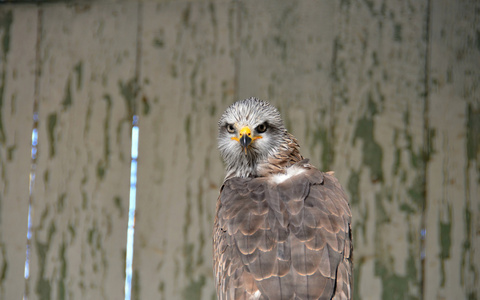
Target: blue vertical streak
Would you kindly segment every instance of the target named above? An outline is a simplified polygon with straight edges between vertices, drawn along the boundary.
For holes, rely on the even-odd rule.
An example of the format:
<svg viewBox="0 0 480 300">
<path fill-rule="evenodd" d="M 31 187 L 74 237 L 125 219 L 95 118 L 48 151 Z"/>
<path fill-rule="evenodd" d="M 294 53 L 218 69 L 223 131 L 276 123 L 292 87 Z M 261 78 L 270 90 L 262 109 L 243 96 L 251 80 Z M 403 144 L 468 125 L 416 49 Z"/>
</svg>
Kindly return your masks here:
<svg viewBox="0 0 480 300">
<path fill-rule="evenodd" d="M 37 152 L 38 132 L 37 128 L 32 129 L 32 138 L 31 155 L 32 165 L 30 173 L 29 184 L 29 197 L 32 197 L 33 188 L 35 180 L 35 172 Z M 26 255 L 24 273 L 24 278 L 28 280 L 30 273 L 29 267 L 30 251 L 30 242 L 32 235 L 31 220 L 31 216 L 32 212 L 31 203 L 29 203 L 28 217 L 27 234 L 27 240 Z M 34 122 L 36 117 L 34 116 Z"/>
<path fill-rule="evenodd" d="M 131 300 L 132 267 L 133 254 L 134 234 L 135 216 L 136 202 L 136 194 L 137 172 L 138 143 L 139 132 L 138 123 L 138 116 L 133 117 L 132 137 L 131 160 L 130 187 L 129 208 L 128 227 L 127 231 L 126 262 L 126 268 L 125 272 L 126 276 L 125 283 L 125 300 Z"/>
</svg>

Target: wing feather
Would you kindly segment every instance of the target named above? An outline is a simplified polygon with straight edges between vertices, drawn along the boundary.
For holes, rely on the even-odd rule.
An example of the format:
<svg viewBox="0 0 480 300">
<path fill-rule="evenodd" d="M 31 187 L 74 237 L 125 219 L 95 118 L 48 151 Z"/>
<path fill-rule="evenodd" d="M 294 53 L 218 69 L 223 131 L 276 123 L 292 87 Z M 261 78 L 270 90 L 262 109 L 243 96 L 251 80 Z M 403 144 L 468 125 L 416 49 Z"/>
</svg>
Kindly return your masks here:
<svg viewBox="0 0 480 300">
<path fill-rule="evenodd" d="M 250 178 L 231 178 L 225 182 L 218 201 L 214 230 L 214 265 L 218 298 L 222 300 L 227 299 L 351 299 L 352 263 L 351 214 L 346 195 L 332 173 L 323 173 L 308 165 L 304 165 L 305 171 L 277 184 L 268 177 Z"/>
</svg>

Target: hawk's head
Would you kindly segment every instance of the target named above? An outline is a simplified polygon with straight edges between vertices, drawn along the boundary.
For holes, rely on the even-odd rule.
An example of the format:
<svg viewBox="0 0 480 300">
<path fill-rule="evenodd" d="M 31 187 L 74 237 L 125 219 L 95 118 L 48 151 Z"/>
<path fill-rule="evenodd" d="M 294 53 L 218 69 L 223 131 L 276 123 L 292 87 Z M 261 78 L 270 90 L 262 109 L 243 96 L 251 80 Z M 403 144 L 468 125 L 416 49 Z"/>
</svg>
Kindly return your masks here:
<svg viewBox="0 0 480 300">
<path fill-rule="evenodd" d="M 279 153 L 288 149 L 292 137 L 285 128 L 280 114 L 276 108 L 264 101 L 252 97 L 244 100 L 237 101 L 226 109 L 219 121 L 218 146 L 223 159 L 226 164 L 227 172 L 227 177 L 235 176 L 244 177 L 253 176 L 257 175 L 257 169 L 260 164 L 266 163 L 269 159 L 274 157 Z"/>
</svg>

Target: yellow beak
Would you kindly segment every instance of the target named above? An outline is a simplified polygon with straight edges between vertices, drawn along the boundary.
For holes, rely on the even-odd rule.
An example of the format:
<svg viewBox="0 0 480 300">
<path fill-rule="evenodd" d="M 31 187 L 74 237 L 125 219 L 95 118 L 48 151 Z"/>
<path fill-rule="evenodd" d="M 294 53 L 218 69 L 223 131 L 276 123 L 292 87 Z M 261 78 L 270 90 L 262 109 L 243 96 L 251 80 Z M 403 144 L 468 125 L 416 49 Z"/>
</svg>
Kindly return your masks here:
<svg viewBox="0 0 480 300">
<path fill-rule="evenodd" d="M 239 132 L 239 137 L 232 137 L 231 139 L 235 140 L 240 143 L 245 152 L 246 155 L 247 153 L 247 149 L 250 144 L 257 139 L 259 139 L 263 137 L 259 136 L 252 137 L 252 133 L 250 128 L 248 126 L 244 126 Z"/>
</svg>

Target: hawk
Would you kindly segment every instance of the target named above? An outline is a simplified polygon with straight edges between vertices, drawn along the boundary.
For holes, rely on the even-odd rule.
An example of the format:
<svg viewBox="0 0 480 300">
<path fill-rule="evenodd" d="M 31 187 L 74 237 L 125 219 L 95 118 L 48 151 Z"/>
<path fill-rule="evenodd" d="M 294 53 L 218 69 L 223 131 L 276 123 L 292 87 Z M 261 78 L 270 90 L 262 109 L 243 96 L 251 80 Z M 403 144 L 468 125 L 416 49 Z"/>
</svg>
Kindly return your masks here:
<svg viewBox="0 0 480 300">
<path fill-rule="evenodd" d="M 352 252 L 351 213 L 346 195 L 332 172 L 324 173 L 315 168 L 300 154 L 297 139 L 286 130 L 278 110 L 267 102 L 254 98 L 250 98 L 236 102 L 227 108 L 219 120 L 218 147 L 226 166 L 226 176 L 217 201 L 213 237 L 215 281 L 218 299 L 352 299 Z"/>
</svg>

